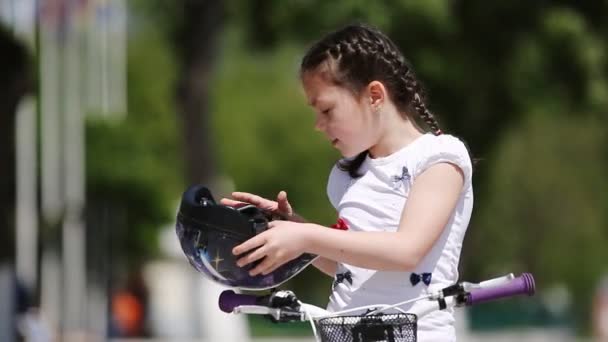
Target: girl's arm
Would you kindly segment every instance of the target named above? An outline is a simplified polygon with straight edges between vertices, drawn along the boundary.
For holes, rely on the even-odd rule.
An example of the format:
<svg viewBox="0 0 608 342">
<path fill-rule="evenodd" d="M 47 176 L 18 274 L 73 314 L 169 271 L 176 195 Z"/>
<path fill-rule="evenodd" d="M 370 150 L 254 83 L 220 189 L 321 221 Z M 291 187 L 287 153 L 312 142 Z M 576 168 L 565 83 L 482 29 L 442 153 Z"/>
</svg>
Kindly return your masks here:
<svg viewBox="0 0 608 342">
<path fill-rule="evenodd" d="M 331 277 L 334 277 L 336 273 L 337 269 L 337 262 L 320 256 L 321 257 L 319 257 L 313 261 L 313 266 L 314 266 L 319 270 L 325 274 Z"/>
<path fill-rule="evenodd" d="M 439 163 L 430 167 L 417 177 L 412 187 L 401 217 L 398 232 L 357 232 L 339 231 L 313 224 L 305 230 L 304 240 L 304 251 L 310 253 L 319 255 L 328 259 L 370 269 L 385 270 L 413 270 L 430 250 L 439 237 L 450 218 L 457 204 L 464 182 L 463 172 L 457 166 L 447 163 Z"/>
<path fill-rule="evenodd" d="M 337 262 L 321 256 L 320 256 L 313 261 L 312 265 L 323 273 L 331 277 L 334 277 L 337 269 Z M 288 218 L 289 221 L 300 223 L 307 223 L 308 221 L 301 216 L 292 211 L 291 215 Z"/>
</svg>

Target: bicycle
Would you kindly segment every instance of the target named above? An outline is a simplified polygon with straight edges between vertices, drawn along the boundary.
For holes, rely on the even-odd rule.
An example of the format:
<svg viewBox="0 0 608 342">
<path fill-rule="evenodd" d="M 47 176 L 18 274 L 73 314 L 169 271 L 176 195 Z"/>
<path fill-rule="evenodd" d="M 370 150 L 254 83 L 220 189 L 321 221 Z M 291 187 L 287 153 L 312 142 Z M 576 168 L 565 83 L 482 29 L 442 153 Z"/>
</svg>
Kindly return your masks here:
<svg viewBox="0 0 608 342">
<path fill-rule="evenodd" d="M 511 274 L 477 283 L 460 282 L 437 291 L 395 304 L 381 304 L 359 307 L 332 313 L 313 305 L 301 302 L 291 290 L 281 290 L 262 296 L 236 293 L 232 290 L 225 290 L 220 296 L 218 302 L 220 309 L 226 313 L 243 314 L 256 314 L 269 316 L 275 322 L 309 321 L 316 340 L 320 342 L 417 342 L 417 320 L 430 312 L 471 305 L 519 295 L 533 295 L 535 291 L 535 284 L 533 276 L 527 272 L 517 277 Z M 426 305 L 419 306 L 417 310 L 406 312 L 398 307 L 423 300 L 427 301 Z M 350 313 L 364 310 L 368 311 L 362 314 L 348 315 Z M 393 308 L 397 313 L 382 313 Z"/>
</svg>

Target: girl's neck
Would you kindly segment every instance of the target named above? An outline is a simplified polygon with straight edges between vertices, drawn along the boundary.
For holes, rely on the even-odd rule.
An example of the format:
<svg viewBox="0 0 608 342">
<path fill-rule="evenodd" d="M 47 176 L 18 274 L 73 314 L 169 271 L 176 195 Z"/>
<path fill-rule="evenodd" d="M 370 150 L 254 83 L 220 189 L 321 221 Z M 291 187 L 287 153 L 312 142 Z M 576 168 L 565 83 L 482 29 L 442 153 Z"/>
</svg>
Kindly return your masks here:
<svg viewBox="0 0 608 342">
<path fill-rule="evenodd" d="M 409 119 L 404 120 L 400 116 L 398 120 L 390 120 L 393 122 L 387 122 L 383 133 L 377 143 L 369 149 L 370 158 L 386 157 L 398 151 L 411 143 L 425 133 L 422 130 L 416 123 Z"/>
</svg>

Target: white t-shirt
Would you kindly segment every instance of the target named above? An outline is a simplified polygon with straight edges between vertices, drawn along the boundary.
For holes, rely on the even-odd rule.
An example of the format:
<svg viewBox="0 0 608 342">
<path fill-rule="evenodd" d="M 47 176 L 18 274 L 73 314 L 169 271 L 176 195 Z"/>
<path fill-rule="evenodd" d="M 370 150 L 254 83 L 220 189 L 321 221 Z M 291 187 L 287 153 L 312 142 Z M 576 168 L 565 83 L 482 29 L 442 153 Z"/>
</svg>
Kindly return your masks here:
<svg viewBox="0 0 608 342">
<path fill-rule="evenodd" d="M 413 285 L 411 272 L 379 271 L 339 263 L 327 309 L 337 311 L 367 305 L 396 303 L 420 296 L 428 291 L 437 291 L 458 281 L 458 266 L 463 239 L 470 219 L 473 203 L 472 166 L 468 151 L 462 141 L 451 135 L 435 135 L 427 133 L 391 155 L 373 159 L 368 156 L 359 169 L 360 178 L 354 179 L 336 166 L 332 169 L 327 186 L 328 197 L 341 219 L 345 220 L 350 231 L 397 231 L 403 209 L 408 197 L 410 189 L 417 176 L 432 165 L 447 162 L 458 166 L 464 174 L 464 185 L 454 212 L 438 240 L 414 271 L 421 279 L 430 273 L 430 284 L 420 281 Z M 454 319 L 452 310 L 433 312 L 418 319 L 418 341 L 455 341 Z M 400 307 L 406 311 L 411 308 L 411 304 Z"/>
</svg>

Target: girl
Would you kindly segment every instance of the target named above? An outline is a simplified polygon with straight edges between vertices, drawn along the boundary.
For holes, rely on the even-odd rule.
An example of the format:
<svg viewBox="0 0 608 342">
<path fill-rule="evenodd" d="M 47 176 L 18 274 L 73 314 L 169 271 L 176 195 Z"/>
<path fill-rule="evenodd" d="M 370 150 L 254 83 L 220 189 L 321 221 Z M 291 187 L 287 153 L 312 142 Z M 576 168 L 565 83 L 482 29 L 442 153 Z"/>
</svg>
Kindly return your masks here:
<svg viewBox="0 0 608 342">
<path fill-rule="evenodd" d="M 442 133 L 424 101 L 423 91 L 410 66 L 393 42 L 378 30 L 362 25 L 350 25 L 327 36 L 314 44 L 302 60 L 300 75 L 305 94 L 316 113 L 315 129 L 323 133 L 344 157 L 331 169 L 327 187 L 328 197 L 339 214 L 338 230 L 306 222 L 294 213 L 283 190 L 274 202 L 249 193 L 232 193 L 233 199 L 223 199 L 222 203 L 228 205 L 246 202 L 287 215 L 289 221 L 271 221 L 269 230 L 234 248 L 235 256 L 252 251 L 240 258 L 238 264 L 242 266 L 263 258 L 250 275 L 270 273 L 284 263 L 306 253 L 320 255 L 314 266 L 335 278 L 327 310 L 336 311 L 365 305 L 401 302 L 455 283 L 458 278 L 458 266 L 463 239 L 469 222 L 473 201 L 471 160 L 464 144 L 457 138 Z M 418 341 L 455 341 L 454 317 L 452 311 L 437 311 L 420 319 L 418 326 Z M 425 122 L 431 132 L 425 133 L 417 123 L 417 118 Z M 408 310 L 411 306 L 406 305 L 401 309 Z"/>
</svg>

